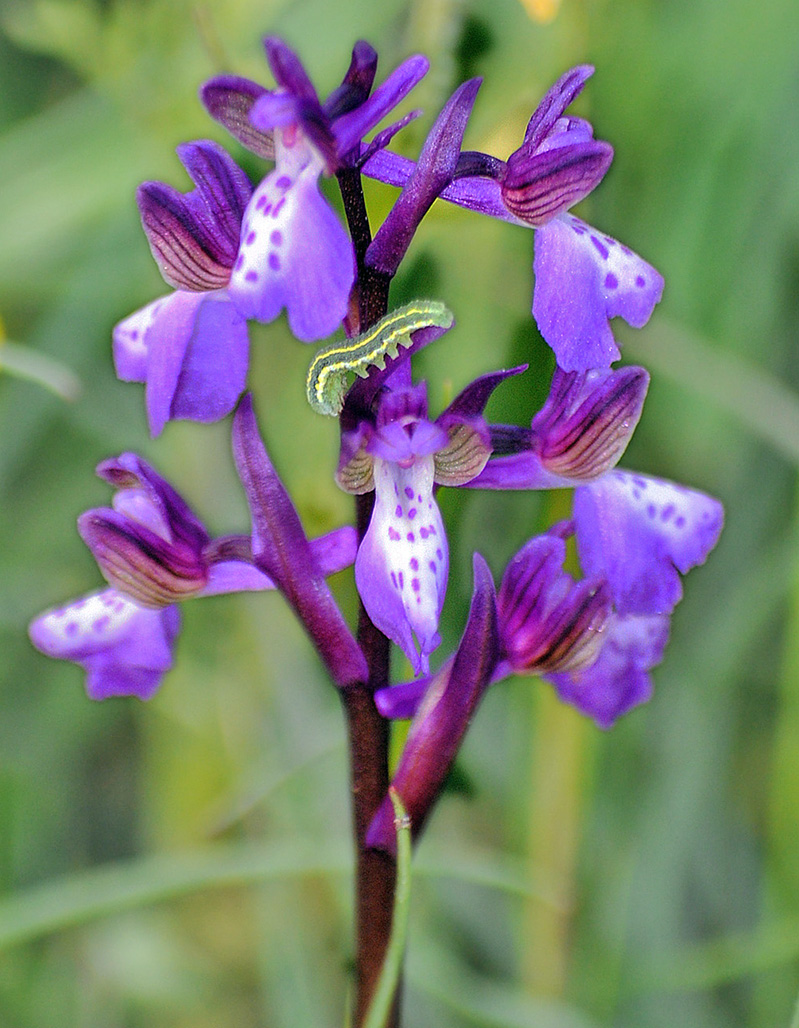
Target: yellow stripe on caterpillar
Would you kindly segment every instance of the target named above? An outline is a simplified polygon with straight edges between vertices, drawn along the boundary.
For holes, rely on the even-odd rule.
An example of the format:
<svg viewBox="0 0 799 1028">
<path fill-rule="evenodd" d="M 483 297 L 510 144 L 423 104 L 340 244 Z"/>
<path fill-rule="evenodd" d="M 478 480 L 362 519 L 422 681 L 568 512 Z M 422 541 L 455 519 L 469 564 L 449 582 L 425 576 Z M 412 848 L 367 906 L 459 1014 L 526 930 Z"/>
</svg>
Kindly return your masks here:
<svg viewBox="0 0 799 1028">
<path fill-rule="evenodd" d="M 306 381 L 307 399 L 313 409 L 322 414 L 337 416 L 342 409 L 347 386 L 346 377 L 350 372 L 366 379 L 370 367 L 385 368 L 386 357 L 397 358 L 399 346 L 406 348 L 412 345 L 411 333 L 427 327 L 450 328 L 455 318 L 444 304 L 438 301 L 416 300 L 388 314 L 364 333 L 352 339 L 337 341 L 319 350 L 310 365 Z"/>
</svg>

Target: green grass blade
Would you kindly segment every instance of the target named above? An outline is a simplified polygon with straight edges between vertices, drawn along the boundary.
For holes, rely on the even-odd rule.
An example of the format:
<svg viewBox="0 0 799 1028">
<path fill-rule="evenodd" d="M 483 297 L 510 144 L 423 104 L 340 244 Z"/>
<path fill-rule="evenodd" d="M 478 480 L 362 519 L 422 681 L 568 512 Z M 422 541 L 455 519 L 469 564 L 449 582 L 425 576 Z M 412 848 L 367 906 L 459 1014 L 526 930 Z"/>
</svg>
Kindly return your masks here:
<svg viewBox="0 0 799 1028">
<path fill-rule="evenodd" d="M 390 787 L 389 794 L 394 809 L 397 838 L 397 878 L 394 901 L 391 936 L 375 992 L 364 1023 L 364 1028 L 384 1028 L 389 1016 L 400 977 L 405 949 L 410 901 L 411 861 L 411 824 L 397 791 Z"/>
</svg>

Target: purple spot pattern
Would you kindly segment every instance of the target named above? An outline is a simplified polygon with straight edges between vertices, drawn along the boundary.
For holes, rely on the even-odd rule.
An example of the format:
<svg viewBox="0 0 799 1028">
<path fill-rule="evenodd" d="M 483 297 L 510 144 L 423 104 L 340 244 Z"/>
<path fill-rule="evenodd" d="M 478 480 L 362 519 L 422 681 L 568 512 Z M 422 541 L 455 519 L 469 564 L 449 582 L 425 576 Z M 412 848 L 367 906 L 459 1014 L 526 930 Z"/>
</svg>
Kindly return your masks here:
<svg viewBox="0 0 799 1028">
<path fill-rule="evenodd" d="M 43 615 L 38 621 L 40 634 L 50 643 L 47 650 L 51 655 L 69 657 L 75 650 L 88 653 L 110 645 L 127 631 L 130 621 L 142 610 L 134 602 L 122 596 L 112 588 L 80 598 L 71 604 L 57 608 Z"/>
<path fill-rule="evenodd" d="M 371 523 L 356 563 L 356 580 L 367 610 L 375 623 L 406 651 L 418 673 L 428 667 L 428 656 L 439 642 L 437 627 L 445 593 L 448 570 L 448 557 L 440 514 L 433 498 L 433 456 L 417 456 L 409 468 L 379 458 L 375 458 L 376 501 Z M 414 637 L 421 655 L 413 648 Z M 377 624 L 382 614 L 384 623 Z"/>
<path fill-rule="evenodd" d="M 310 145 L 279 146 L 279 167 L 264 179 L 253 194 L 244 217 L 242 229 L 242 244 L 230 278 L 235 295 L 251 296 L 251 301 L 244 301 L 242 309 L 246 316 L 262 317 L 269 321 L 278 311 L 262 310 L 262 291 L 268 289 L 271 279 L 278 279 L 287 273 L 286 246 L 290 236 L 290 226 L 296 210 L 296 194 L 302 171 L 317 160 Z"/>
<path fill-rule="evenodd" d="M 605 575 L 610 583 L 618 613 L 661 614 L 669 612 L 683 595 L 679 576 L 704 561 L 718 539 L 723 524 L 723 509 L 718 501 L 700 492 L 663 480 L 648 478 L 617 470 L 603 476 L 594 483 L 579 487 L 575 495 L 575 514 L 579 552 L 584 573 Z"/>
<path fill-rule="evenodd" d="M 662 294 L 663 280 L 657 271 L 631 250 L 610 237 L 599 233 L 570 214 L 560 214 L 536 233 L 534 270 L 536 280 L 532 310 L 540 331 L 555 353 L 559 366 L 567 371 L 609 367 L 620 355 L 610 327 L 611 318 L 621 317 L 634 327 L 643 327 Z M 573 298 L 569 305 L 562 304 L 564 294 Z"/>
</svg>

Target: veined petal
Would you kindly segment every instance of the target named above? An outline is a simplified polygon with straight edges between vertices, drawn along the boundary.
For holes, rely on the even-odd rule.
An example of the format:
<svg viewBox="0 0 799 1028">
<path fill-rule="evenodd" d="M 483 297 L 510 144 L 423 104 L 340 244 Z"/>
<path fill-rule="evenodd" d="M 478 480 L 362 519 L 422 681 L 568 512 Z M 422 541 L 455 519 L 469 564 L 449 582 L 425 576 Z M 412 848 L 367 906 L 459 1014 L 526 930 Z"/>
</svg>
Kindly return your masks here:
<svg viewBox="0 0 799 1028">
<path fill-rule="evenodd" d="M 446 446 L 438 448 L 434 457 L 435 479 L 437 484 L 452 486 L 462 486 L 473 480 L 485 467 L 491 452 L 489 431 L 482 418 L 474 418 L 469 421 L 449 420 Z"/>
<path fill-rule="evenodd" d="M 256 189 L 244 219 L 241 245 L 228 290 L 236 305 L 247 316 L 269 323 L 286 307 L 292 334 L 304 341 L 312 341 L 332 334 L 344 318 L 354 277 L 354 257 L 349 237 L 317 187 L 322 165 L 316 160 L 295 172 L 287 173 L 281 164 Z"/>
<path fill-rule="evenodd" d="M 205 140 L 179 146 L 177 152 L 197 188 L 185 194 L 162 182 L 145 182 L 136 193 L 143 225 L 154 257 L 165 279 L 176 288 L 201 291 L 223 288 L 227 283 L 237 252 L 243 213 L 252 193 L 252 186 L 244 173 L 218 144 Z"/>
<path fill-rule="evenodd" d="M 157 689 L 165 672 L 171 667 L 173 646 L 179 627 L 179 614 L 175 606 L 159 610 L 144 609 L 111 588 L 90 594 L 67 605 L 44 613 L 30 623 L 29 634 L 34 646 L 49 656 L 73 661 L 83 666 L 87 673 L 86 689 L 90 697 L 97 700 L 116 695 L 135 695 L 142 699 L 149 699 Z"/>
<path fill-rule="evenodd" d="M 663 279 L 657 271 L 626 247 L 569 214 L 561 214 L 536 231 L 535 242 L 533 314 L 543 337 L 553 349 L 559 366 L 566 371 L 582 371 L 609 366 L 621 356 L 609 325 L 609 318 L 619 316 L 635 327 L 643 327 L 663 292 Z"/>
<path fill-rule="evenodd" d="M 613 150 L 609 144 L 599 141 L 589 140 L 554 146 L 529 155 L 525 150 L 519 151 L 508 159 L 507 173 L 501 184 L 502 198 L 507 207 L 518 217 L 534 227 L 541 227 L 560 213 L 567 210 L 589 194 L 606 174 L 612 160 Z"/>
<path fill-rule="evenodd" d="M 566 477 L 576 483 L 593 479 L 615 466 L 626 448 L 640 417 L 650 378 L 643 368 L 633 366 L 616 370 L 596 369 L 586 373 L 566 372 L 556 367 L 549 396 L 544 406 L 533 419 L 534 447 L 541 458 L 542 465 L 554 474 Z"/>
<path fill-rule="evenodd" d="M 606 628 L 603 646 L 596 661 L 588 667 L 568 672 L 549 674 L 543 676 L 554 685 L 561 699 L 590 717 L 603 729 L 610 728 L 616 719 L 651 697 L 653 688 L 649 670 L 660 662 L 668 637 L 670 619 L 666 615 L 613 617 Z"/>
<path fill-rule="evenodd" d="M 718 501 L 704 494 L 667 481 L 627 472 L 615 470 L 575 490 L 574 513 L 578 551 L 586 575 L 601 575 L 608 579 L 616 609 L 621 614 L 669 614 L 682 596 L 682 587 L 679 575 L 702 563 L 718 540 L 723 522 L 723 508 Z"/>
<path fill-rule="evenodd" d="M 376 627 L 403 649 L 417 674 L 428 672 L 430 654 L 439 644 L 438 623 L 445 596 L 448 571 L 448 549 L 442 518 L 433 497 L 433 457 L 419 457 L 408 469 L 376 457 L 374 464 L 376 499 L 369 528 L 360 546 L 355 564 L 356 585 L 366 610 Z"/>
<path fill-rule="evenodd" d="M 97 508 L 86 512 L 78 518 L 79 533 L 91 551 L 108 582 L 143 607 L 158 609 L 199 593 L 207 582 L 207 566 L 200 553 L 185 543 L 167 540 L 144 525 L 131 521 L 127 516 L 109 508 Z"/>
<path fill-rule="evenodd" d="M 225 291 L 210 293 L 193 293 L 178 290 L 161 304 L 148 328 L 144 342 L 147 351 L 146 400 L 151 435 L 158 435 L 168 420 L 182 418 L 203 422 L 216 421 L 230 412 L 244 389 L 248 366 L 249 346 L 246 322 Z"/>
<path fill-rule="evenodd" d="M 265 88 L 250 80 L 235 76 L 223 75 L 213 78 L 204 84 L 200 92 L 200 98 L 211 116 L 222 125 L 249 150 L 264 159 L 273 160 L 275 155 L 274 140 L 271 132 L 263 132 L 255 128 L 250 120 L 250 111 L 257 100 L 267 92 Z"/>
<path fill-rule="evenodd" d="M 594 661 L 602 640 L 601 634 L 610 612 L 610 599 L 608 591 L 600 579 L 586 579 L 576 583 L 562 570 L 566 547 L 562 539 L 550 533 L 530 540 L 514 557 L 506 568 L 497 602 L 504 654 L 511 668 L 518 673 L 537 673 L 574 669 Z"/>
<path fill-rule="evenodd" d="M 430 681 L 414 718 L 393 782 L 411 819 L 414 836 L 418 836 L 448 774 L 473 715 L 496 669 L 498 657 L 497 611 L 493 580 L 484 559 L 476 553 L 473 561 L 475 586 L 466 627 L 456 654 Z M 394 853 L 396 837 L 390 805 L 387 798 L 381 805 L 368 830 L 367 844 Z"/>
</svg>

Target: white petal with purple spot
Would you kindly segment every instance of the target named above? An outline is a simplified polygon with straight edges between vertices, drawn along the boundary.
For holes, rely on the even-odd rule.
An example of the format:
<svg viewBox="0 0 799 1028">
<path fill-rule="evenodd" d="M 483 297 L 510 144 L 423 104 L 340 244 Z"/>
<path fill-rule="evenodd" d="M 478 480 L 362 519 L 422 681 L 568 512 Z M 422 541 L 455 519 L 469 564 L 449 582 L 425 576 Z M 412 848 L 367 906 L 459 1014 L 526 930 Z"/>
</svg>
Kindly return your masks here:
<svg viewBox="0 0 799 1028">
<path fill-rule="evenodd" d="M 351 243 L 344 229 L 318 189 L 318 179 L 323 169 L 323 160 L 299 133 L 283 133 L 276 154 L 276 169 L 266 177 L 253 194 L 244 216 L 240 247 L 227 290 L 243 315 L 265 322 L 273 321 L 285 306 L 292 332 L 304 342 L 322 338 L 334 332 L 346 313 L 349 293 L 354 277 L 354 266 Z"/>
<path fill-rule="evenodd" d="M 134 695 L 142 699 L 149 699 L 158 688 L 164 673 L 171 667 L 173 646 L 179 627 L 179 614 L 175 606 L 155 610 L 142 608 L 112 588 L 85 596 L 64 606 L 44 613 L 31 623 L 28 633 L 34 645 L 48 656 L 71 660 L 83 666 L 87 673 L 86 688 L 90 698 L 101 699 L 117 695 Z"/>
<path fill-rule="evenodd" d="M 448 547 L 440 513 L 433 497 L 433 457 L 420 457 L 408 469 L 376 457 L 374 470 L 376 493 L 376 501 L 369 528 L 358 552 L 355 566 L 356 584 L 367 611 L 374 624 L 405 651 L 417 674 L 428 672 L 429 655 L 439 643 L 438 624 L 445 595 L 448 571 Z"/>
<path fill-rule="evenodd" d="M 143 609 L 113 589 L 109 588 L 97 593 L 89 594 L 66 605 L 44 613 L 31 624 L 30 631 L 31 638 L 38 649 L 50 656 L 76 660 L 114 645 L 127 635 L 132 621 L 138 617 Z"/>
</svg>

